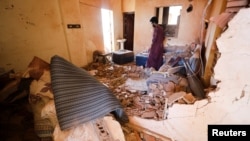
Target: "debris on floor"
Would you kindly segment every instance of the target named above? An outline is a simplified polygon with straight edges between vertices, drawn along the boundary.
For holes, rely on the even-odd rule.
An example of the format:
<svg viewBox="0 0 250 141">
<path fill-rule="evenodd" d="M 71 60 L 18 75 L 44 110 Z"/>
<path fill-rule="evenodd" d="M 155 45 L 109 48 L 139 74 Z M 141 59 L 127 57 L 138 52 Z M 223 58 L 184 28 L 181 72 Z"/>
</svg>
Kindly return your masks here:
<svg viewBox="0 0 250 141">
<path fill-rule="evenodd" d="M 193 104 L 196 100 L 188 88 L 188 83 L 186 79 L 178 76 L 172 75 L 166 78 L 161 74 L 155 74 L 150 72 L 154 71 L 147 69 L 140 66 L 136 66 L 134 63 L 130 63 L 122 65 L 112 64 L 93 63 L 85 68 L 88 71 L 105 85 L 110 88 L 123 105 L 126 112 L 128 116 L 137 116 L 146 119 L 163 120 L 167 118 L 165 114 L 167 110 L 165 104 L 167 98 L 168 100 L 167 107 L 171 107 L 170 106 L 175 103 L 184 104 Z M 128 84 L 128 82 L 131 83 L 133 84 Z"/>
<path fill-rule="evenodd" d="M 171 141 L 171 139 L 169 138 L 163 137 L 163 136 L 153 132 L 147 129 L 140 127 L 136 125 L 130 124 L 126 124 L 126 125 L 122 127 L 126 140 L 127 141 Z"/>
</svg>

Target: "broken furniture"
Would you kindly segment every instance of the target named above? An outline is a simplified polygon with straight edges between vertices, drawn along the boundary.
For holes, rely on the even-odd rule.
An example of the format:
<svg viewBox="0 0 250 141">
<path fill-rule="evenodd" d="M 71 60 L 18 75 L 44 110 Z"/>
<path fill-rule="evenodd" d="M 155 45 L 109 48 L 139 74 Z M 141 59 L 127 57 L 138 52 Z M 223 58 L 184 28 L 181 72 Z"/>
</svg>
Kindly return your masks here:
<svg viewBox="0 0 250 141">
<path fill-rule="evenodd" d="M 113 62 L 112 61 L 112 53 L 100 53 L 99 55 L 98 53 L 94 61 L 95 62 L 99 62 L 105 64 Z"/>
</svg>

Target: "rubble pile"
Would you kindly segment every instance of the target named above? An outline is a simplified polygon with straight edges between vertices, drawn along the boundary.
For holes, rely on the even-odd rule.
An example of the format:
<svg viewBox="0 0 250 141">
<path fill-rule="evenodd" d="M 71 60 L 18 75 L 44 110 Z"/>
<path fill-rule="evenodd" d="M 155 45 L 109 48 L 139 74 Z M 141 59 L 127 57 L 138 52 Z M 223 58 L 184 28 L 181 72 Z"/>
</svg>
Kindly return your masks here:
<svg viewBox="0 0 250 141">
<path fill-rule="evenodd" d="M 128 89 L 125 85 L 126 79 L 133 79 L 137 80 L 142 79 L 146 79 L 150 76 L 149 70 L 144 69 L 143 67 L 137 66 L 133 63 L 124 65 L 106 64 L 98 63 L 93 63 L 85 68 L 88 71 L 101 82 L 105 85 L 111 89 L 111 90 L 116 96 L 124 107 L 124 109 L 129 116 L 137 116 L 142 118 L 149 119 L 162 120 L 166 118 L 164 115 L 166 109 L 166 105 L 171 106 L 175 102 L 183 104 L 191 104 L 195 102 L 195 97 L 190 93 L 186 93 L 182 86 L 178 85 L 178 84 L 171 81 L 164 83 L 149 83 L 147 91 L 141 91 Z M 184 83 L 182 79 L 182 83 Z"/>
</svg>

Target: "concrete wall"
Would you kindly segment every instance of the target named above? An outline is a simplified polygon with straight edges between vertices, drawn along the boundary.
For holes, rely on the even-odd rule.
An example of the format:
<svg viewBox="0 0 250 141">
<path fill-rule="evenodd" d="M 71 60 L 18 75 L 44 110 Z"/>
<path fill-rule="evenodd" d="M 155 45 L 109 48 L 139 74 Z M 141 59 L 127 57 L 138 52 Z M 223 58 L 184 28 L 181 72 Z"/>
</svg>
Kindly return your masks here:
<svg viewBox="0 0 250 141">
<path fill-rule="evenodd" d="M 122 37 L 122 23 L 121 0 L 81 0 L 80 2 L 77 0 L 45 0 L 41 1 L 37 0 L 26 0 L 22 1 L 16 0 L 10 1 L 4 0 L 0 2 L 0 15 L 1 19 L 0 28 L 0 67 L 2 67 L 6 70 L 13 69 L 17 72 L 21 72 L 24 71 L 34 56 L 37 56 L 50 63 L 50 58 L 55 55 L 59 55 L 70 61 L 78 66 L 83 66 L 92 61 L 92 50 L 103 48 L 102 33 L 100 19 L 100 10 L 102 7 L 113 10 L 114 15 L 114 33 L 115 39 Z M 82 28 L 77 28 L 71 29 L 67 28 L 67 24 L 80 24 Z M 91 36 L 88 35 L 98 35 L 89 37 Z"/>
<path fill-rule="evenodd" d="M 37 56 L 49 62 L 51 57 L 56 54 L 62 56 L 78 66 L 84 66 L 92 61 L 92 54 L 94 50 L 103 50 L 103 39 L 101 31 L 101 17 L 100 12 L 101 8 L 113 10 L 114 24 L 114 40 L 119 39 L 123 37 L 123 30 L 122 9 L 126 12 L 135 12 L 134 45 L 134 49 L 135 53 L 139 52 L 150 47 L 152 35 L 152 28 L 149 19 L 155 15 L 155 8 L 161 6 L 182 5 L 183 7 L 181 14 L 179 35 L 177 39 L 166 40 L 170 43 L 174 44 L 179 43 L 190 43 L 200 37 L 201 18 L 202 12 L 207 1 L 202 1 L 198 0 L 192 1 L 193 7 L 193 11 L 189 13 L 186 12 L 187 7 L 189 6 L 190 2 L 186 0 L 149 0 L 138 0 L 134 1 L 128 0 L 79 0 L 81 1 L 73 0 L 45 0 L 41 1 L 35 0 L 25 0 L 21 2 L 17 0 L 7 1 L 9 0 L 2 0 L 0 3 L 0 15 L 1 19 L 0 28 L 0 67 L 3 67 L 7 70 L 13 68 L 17 71 L 23 71 L 34 56 Z M 67 28 L 67 24 L 80 24 L 82 28 L 71 29 Z M 119 48 L 119 43 L 114 43 L 115 50 Z"/>
<path fill-rule="evenodd" d="M 50 57 L 56 54 L 60 55 L 68 59 L 69 58 L 68 47 L 65 34 L 64 27 L 61 14 L 59 7 L 59 2 L 55 0 L 45 0 L 41 1 L 37 0 L 23 0 L 25 1 L 15 0 L 10 1 L 8 0 L 2 0 L 0 3 L 0 15 L 1 19 L 0 26 L 0 66 L 6 69 L 11 69 L 13 68 L 17 71 L 21 71 L 25 69 L 30 61 L 32 60 L 33 56 L 37 56 L 47 61 L 50 61 Z"/>
<path fill-rule="evenodd" d="M 203 10 L 207 2 L 207 1 L 194 0 L 192 3 L 193 5 L 193 11 L 188 13 L 186 10 L 188 7 L 190 3 L 188 0 L 136 0 L 135 7 L 135 19 L 134 44 L 134 48 L 135 52 L 139 52 L 146 49 L 150 47 L 151 43 L 152 33 L 152 28 L 150 23 L 149 20 L 152 16 L 155 16 L 155 8 L 158 7 L 175 5 L 179 5 L 183 6 L 183 10 L 181 11 L 180 24 L 178 38 L 171 38 L 167 39 L 165 45 L 168 41 L 171 44 L 183 44 L 190 43 L 197 40 L 200 36 L 201 24 L 201 19 Z"/>
<path fill-rule="evenodd" d="M 135 10 L 135 2 L 137 1 L 133 0 L 123 0 L 122 3 L 122 11 L 125 12 L 134 12 Z"/>
<path fill-rule="evenodd" d="M 80 7 L 81 17 L 83 22 L 84 38 L 84 46 L 86 50 L 86 55 L 87 63 L 93 62 L 92 61 L 92 53 L 96 50 L 103 51 L 104 53 L 104 45 L 103 40 L 104 38 L 102 32 L 102 25 L 101 8 L 111 10 L 113 11 L 114 33 L 114 43 L 113 41 L 114 46 L 114 50 L 118 50 L 118 45 L 116 41 L 118 39 L 122 37 L 123 36 L 123 32 L 122 27 L 123 29 L 122 19 L 121 0 L 92 0 L 94 1 L 86 0 L 80 0 Z"/>
<path fill-rule="evenodd" d="M 79 1 L 77 0 L 70 0 L 72 1 L 66 0 L 58 0 L 61 14 L 62 21 L 64 29 L 64 34 L 66 39 L 67 47 L 67 52 L 69 55 L 69 56 L 68 60 L 78 66 L 82 66 L 86 64 L 87 64 L 86 55 L 86 50 L 84 46 L 84 41 L 85 43 L 84 37 L 84 33 L 82 20 L 80 12 Z M 80 28 L 68 28 L 68 24 L 78 24 L 82 27 Z"/>
</svg>

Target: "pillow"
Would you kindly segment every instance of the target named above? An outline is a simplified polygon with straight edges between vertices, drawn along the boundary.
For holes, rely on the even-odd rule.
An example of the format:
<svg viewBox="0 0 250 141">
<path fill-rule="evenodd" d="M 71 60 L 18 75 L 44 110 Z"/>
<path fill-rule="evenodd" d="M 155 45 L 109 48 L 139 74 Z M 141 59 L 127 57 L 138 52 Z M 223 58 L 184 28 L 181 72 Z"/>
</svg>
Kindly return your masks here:
<svg viewBox="0 0 250 141">
<path fill-rule="evenodd" d="M 122 106 L 120 102 L 110 90 L 105 85 L 98 81 L 95 77 L 91 75 L 85 70 L 83 68 L 77 67 L 63 58 L 56 55 L 51 58 L 51 82 L 52 90 L 54 94 L 55 105 L 56 111 L 57 116 L 61 130 L 69 129 L 80 124 L 85 123 L 98 118 L 103 117 L 112 112 L 120 123 L 128 122 L 128 118 L 124 111 Z"/>
<path fill-rule="evenodd" d="M 51 76 L 49 75 L 50 68 L 50 64 L 40 58 L 36 56 L 34 56 L 32 60 L 28 66 L 27 70 L 24 72 L 23 76 L 24 78 L 28 78 L 30 77 L 36 80 L 42 79 L 40 78 L 43 77 L 42 81 L 44 78 L 45 80 L 43 81 L 47 80 L 46 82 L 50 81 L 51 80 L 45 77 Z M 48 73 L 48 74 L 45 74 L 45 72 Z"/>
<path fill-rule="evenodd" d="M 54 96 L 51 89 L 51 84 L 49 83 L 47 83 L 41 80 L 33 80 L 30 85 L 30 94 L 42 97 L 47 97 L 49 99 L 54 99 Z"/>
</svg>

